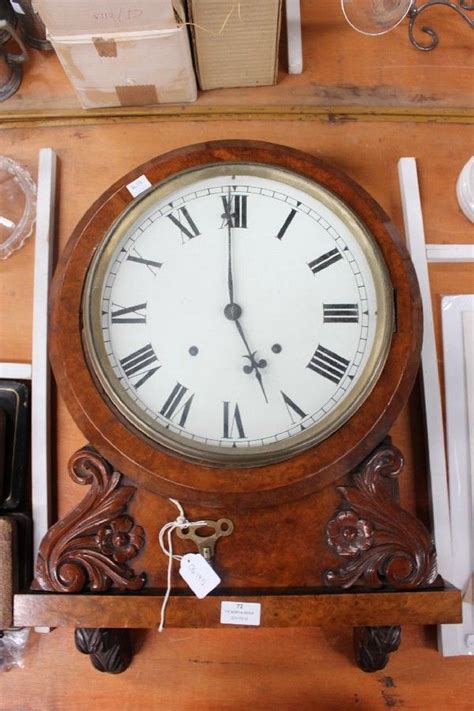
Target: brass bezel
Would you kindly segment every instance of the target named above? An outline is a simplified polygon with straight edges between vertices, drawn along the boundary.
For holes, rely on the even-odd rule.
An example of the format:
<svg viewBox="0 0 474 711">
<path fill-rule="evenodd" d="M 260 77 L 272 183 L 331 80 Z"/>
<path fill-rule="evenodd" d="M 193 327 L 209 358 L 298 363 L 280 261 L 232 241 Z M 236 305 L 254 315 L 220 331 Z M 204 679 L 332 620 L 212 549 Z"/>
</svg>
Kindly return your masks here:
<svg viewBox="0 0 474 711">
<path fill-rule="evenodd" d="M 131 203 L 109 228 L 88 269 L 82 303 L 83 329 L 83 343 L 91 372 L 103 389 L 107 398 L 124 422 L 166 451 L 204 465 L 227 467 L 257 467 L 282 461 L 310 448 L 330 436 L 352 417 L 372 391 L 383 369 L 389 350 L 394 327 L 394 315 L 392 287 L 388 271 L 377 243 L 361 220 L 341 199 L 319 184 L 287 169 L 267 164 L 244 162 L 229 162 L 200 166 L 177 174 L 153 186 Z M 224 175 L 248 175 L 280 181 L 309 194 L 320 201 L 346 224 L 355 236 L 372 273 L 378 306 L 378 325 L 371 354 L 355 386 L 325 418 L 299 434 L 280 441 L 246 449 L 219 447 L 188 439 L 168 430 L 143 412 L 122 388 L 109 362 L 101 335 L 101 300 L 108 267 L 122 242 L 139 215 L 174 192 L 204 177 L 218 177 Z"/>
</svg>

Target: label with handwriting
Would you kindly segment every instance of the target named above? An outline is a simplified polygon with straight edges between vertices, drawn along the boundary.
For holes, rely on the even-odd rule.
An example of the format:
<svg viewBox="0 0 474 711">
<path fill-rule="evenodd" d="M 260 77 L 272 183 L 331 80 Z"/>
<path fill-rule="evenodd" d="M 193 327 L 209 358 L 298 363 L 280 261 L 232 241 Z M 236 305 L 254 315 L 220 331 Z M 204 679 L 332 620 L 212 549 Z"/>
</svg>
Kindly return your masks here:
<svg viewBox="0 0 474 711">
<path fill-rule="evenodd" d="M 187 554 L 182 557 L 179 571 L 181 576 L 198 598 L 202 599 L 221 582 L 220 578 L 201 554 Z"/>
<path fill-rule="evenodd" d="M 129 183 L 126 187 L 133 197 L 136 197 L 146 190 L 151 187 L 151 183 L 147 177 L 143 174 L 133 181 Z"/>
</svg>

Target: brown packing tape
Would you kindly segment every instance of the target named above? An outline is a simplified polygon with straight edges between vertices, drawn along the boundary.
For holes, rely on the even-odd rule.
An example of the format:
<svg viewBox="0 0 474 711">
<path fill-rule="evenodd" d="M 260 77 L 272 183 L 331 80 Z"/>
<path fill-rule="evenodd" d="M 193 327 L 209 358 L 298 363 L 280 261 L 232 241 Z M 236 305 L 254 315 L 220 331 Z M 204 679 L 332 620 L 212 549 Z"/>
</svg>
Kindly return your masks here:
<svg viewBox="0 0 474 711">
<path fill-rule="evenodd" d="M 106 106 L 115 107 L 120 105 L 116 92 L 111 89 L 107 91 L 92 88 L 84 89 L 86 90 L 76 88 L 76 92 L 83 108 L 87 109 Z"/>
<path fill-rule="evenodd" d="M 92 40 L 97 52 L 100 57 L 117 57 L 117 49 L 115 41 L 110 39 L 105 40 L 104 38 L 100 37 L 93 37 Z"/>
<path fill-rule="evenodd" d="M 121 106 L 127 106 L 150 105 L 159 103 L 156 85 L 123 85 L 121 86 L 116 86 L 115 89 Z"/>
</svg>

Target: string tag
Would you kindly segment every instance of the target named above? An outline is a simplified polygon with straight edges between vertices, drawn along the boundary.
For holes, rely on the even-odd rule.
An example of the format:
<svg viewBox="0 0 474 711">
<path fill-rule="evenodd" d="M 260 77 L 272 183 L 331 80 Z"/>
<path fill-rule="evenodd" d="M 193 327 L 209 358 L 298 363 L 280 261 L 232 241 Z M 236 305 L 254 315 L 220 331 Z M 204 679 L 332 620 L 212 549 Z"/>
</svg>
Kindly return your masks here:
<svg viewBox="0 0 474 711">
<path fill-rule="evenodd" d="M 164 630 L 165 622 L 166 610 L 171 593 L 172 581 L 172 570 L 173 560 L 177 560 L 190 559 L 191 565 L 187 564 L 184 565 L 188 579 L 180 571 L 183 578 L 199 599 L 203 598 L 220 583 L 220 579 L 210 566 L 200 554 L 189 554 L 182 556 L 173 554 L 172 537 L 172 533 L 177 529 L 183 529 L 188 528 L 191 524 L 187 519 L 184 511 L 179 501 L 171 498 L 169 500 L 177 507 L 179 514 L 175 521 L 171 521 L 163 525 L 159 533 L 158 540 L 163 553 L 168 557 L 167 576 L 167 589 L 162 603 L 160 623 L 158 628 L 160 633 Z M 194 522 L 191 525 L 207 526 L 207 522 L 203 520 Z M 206 584 L 211 586 L 204 593 L 202 592 L 206 587 L 205 581 L 210 581 Z M 200 558 L 203 563 L 196 564 L 195 558 Z M 212 575 L 210 575 L 205 566 L 211 571 Z M 194 581 L 191 585 L 189 578 Z M 165 535 L 166 536 L 167 546 L 165 543 Z M 195 585 L 196 589 L 192 586 Z"/>
<path fill-rule="evenodd" d="M 220 578 L 201 554 L 194 554 L 190 553 L 183 556 L 180 562 L 180 566 L 179 573 L 195 595 L 201 600 L 205 597 L 221 582 Z"/>
</svg>

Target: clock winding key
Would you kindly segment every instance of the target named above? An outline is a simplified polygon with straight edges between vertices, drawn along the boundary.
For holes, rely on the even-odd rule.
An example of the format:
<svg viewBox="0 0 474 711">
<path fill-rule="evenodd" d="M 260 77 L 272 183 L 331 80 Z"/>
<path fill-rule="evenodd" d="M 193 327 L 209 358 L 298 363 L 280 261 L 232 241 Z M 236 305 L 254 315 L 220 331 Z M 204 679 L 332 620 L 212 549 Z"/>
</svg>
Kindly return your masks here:
<svg viewBox="0 0 474 711">
<path fill-rule="evenodd" d="M 234 529 L 234 523 L 229 519 L 223 518 L 216 521 L 212 520 L 204 520 L 205 523 L 191 524 L 185 529 L 176 529 L 177 535 L 183 539 L 190 539 L 197 545 L 199 553 L 209 562 L 214 556 L 215 544 L 219 538 L 231 535 Z M 211 535 L 199 534 L 199 530 L 209 528 L 215 530 Z"/>
</svg>

